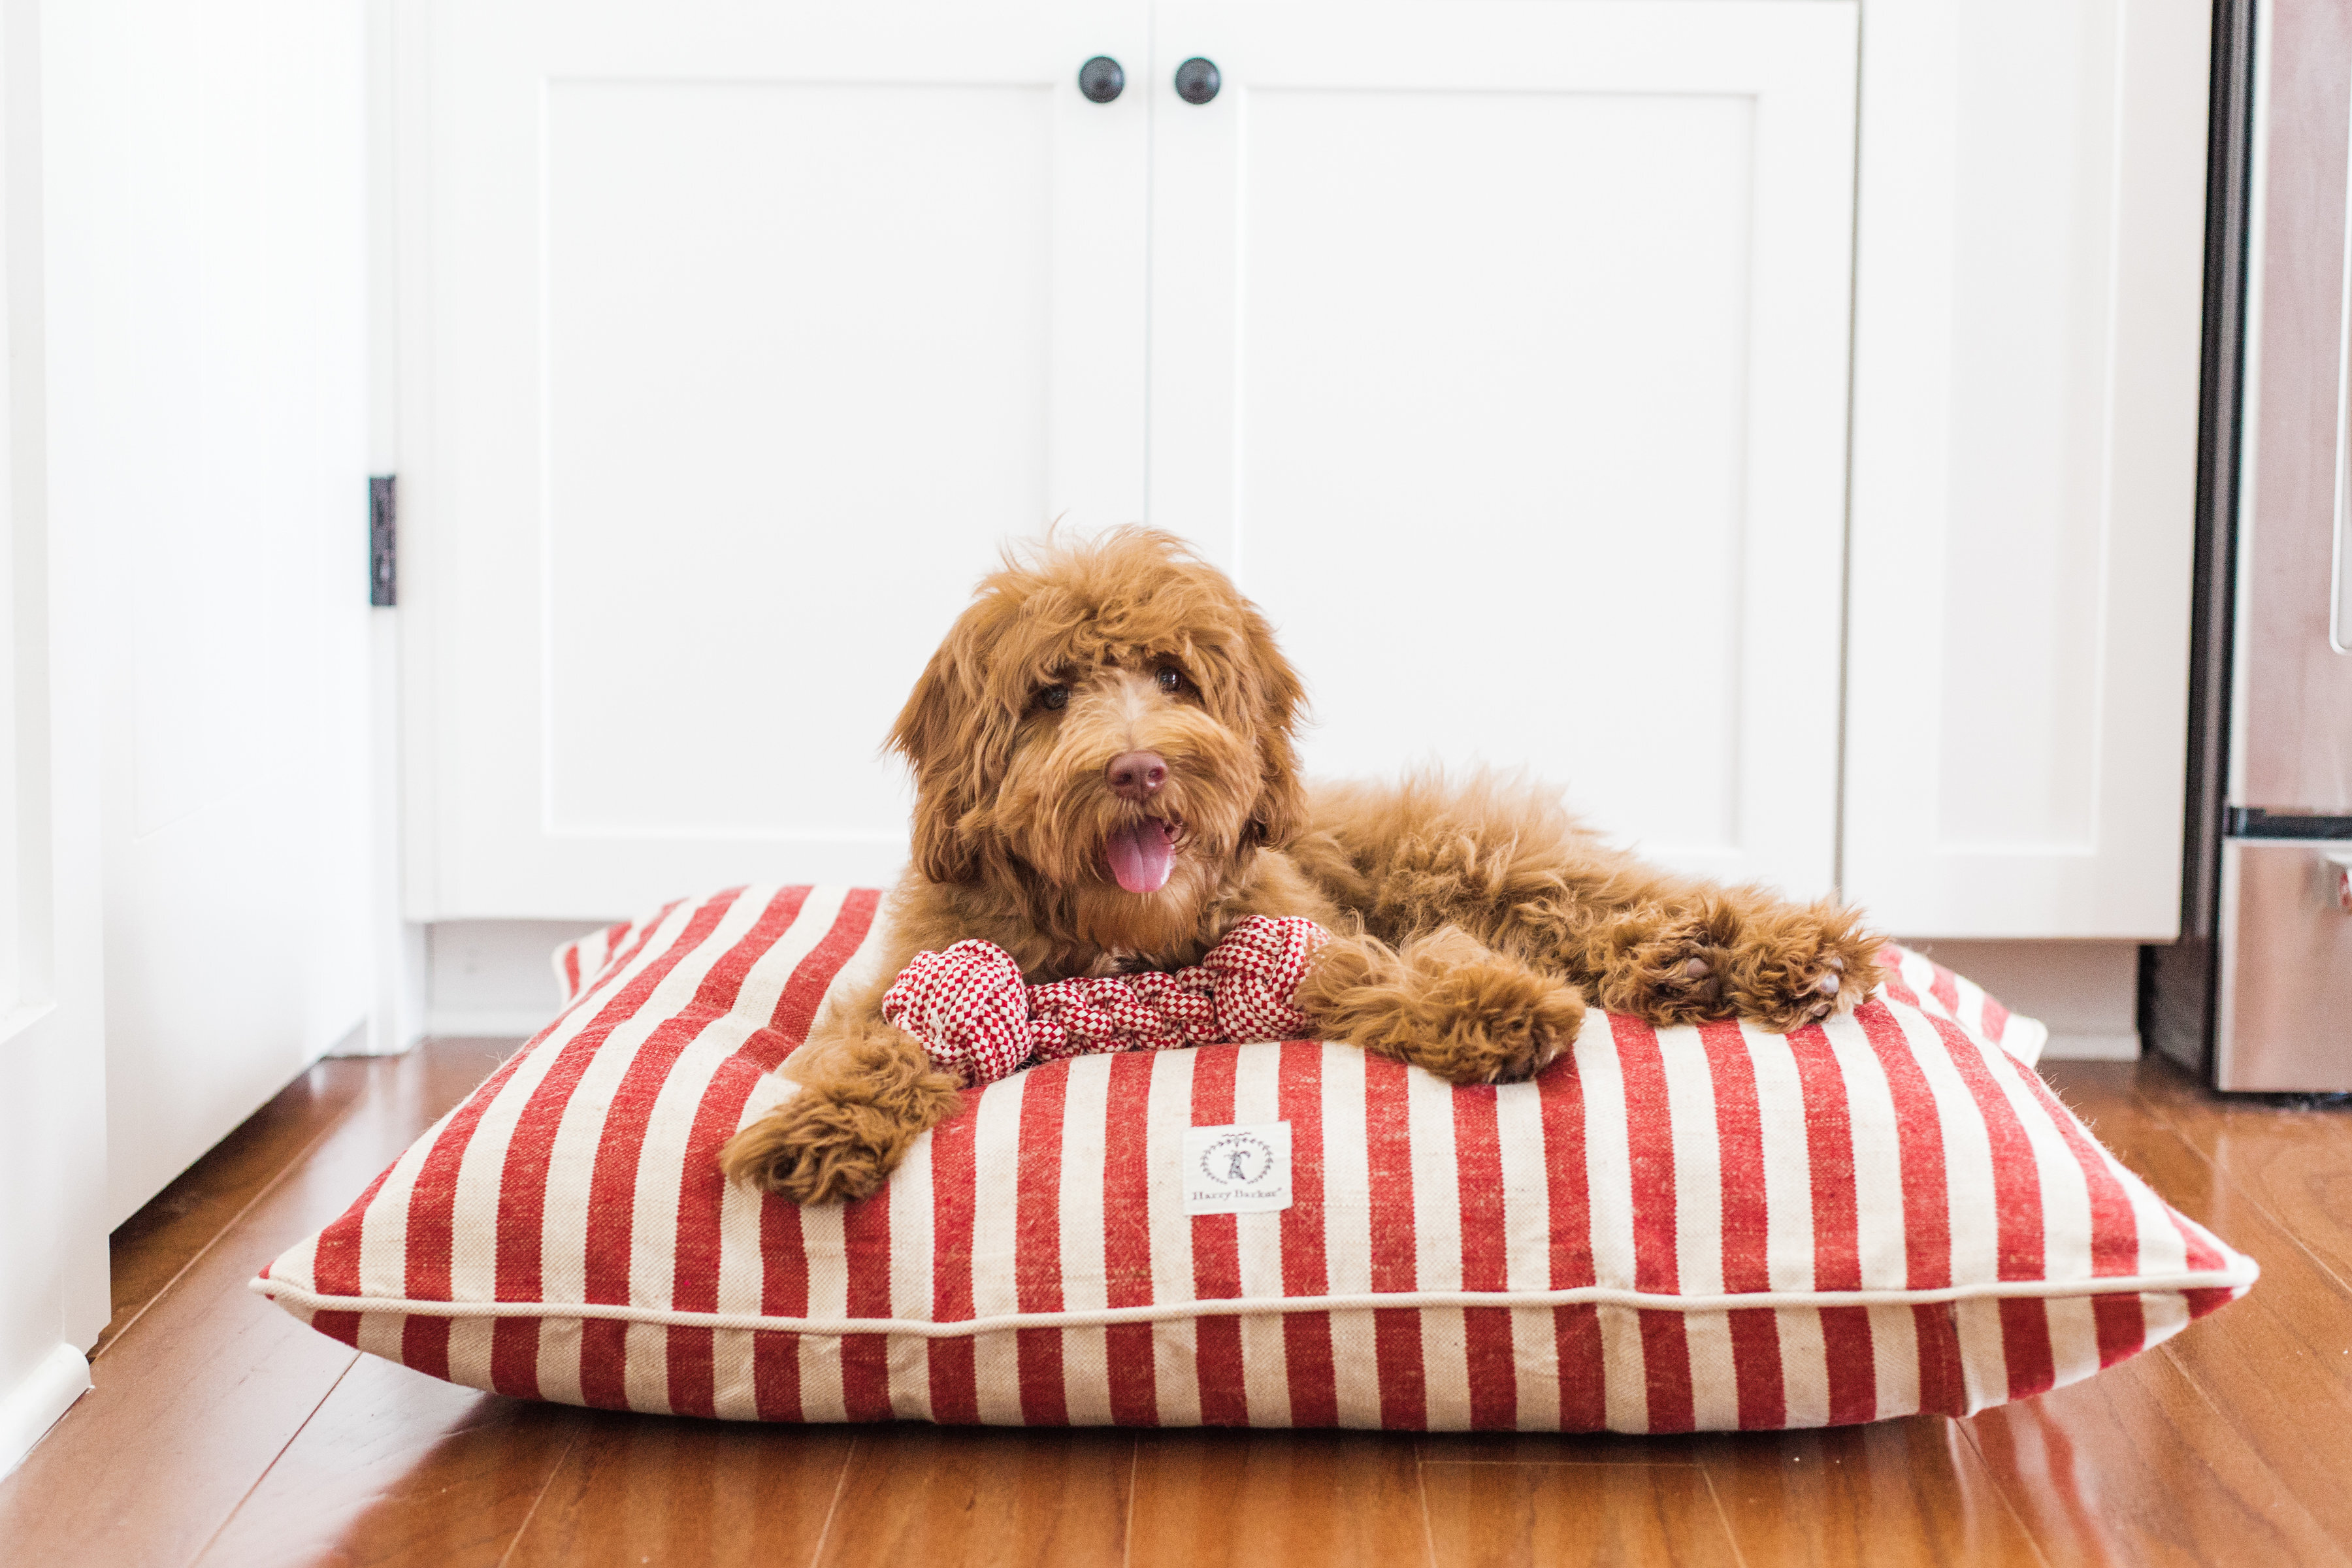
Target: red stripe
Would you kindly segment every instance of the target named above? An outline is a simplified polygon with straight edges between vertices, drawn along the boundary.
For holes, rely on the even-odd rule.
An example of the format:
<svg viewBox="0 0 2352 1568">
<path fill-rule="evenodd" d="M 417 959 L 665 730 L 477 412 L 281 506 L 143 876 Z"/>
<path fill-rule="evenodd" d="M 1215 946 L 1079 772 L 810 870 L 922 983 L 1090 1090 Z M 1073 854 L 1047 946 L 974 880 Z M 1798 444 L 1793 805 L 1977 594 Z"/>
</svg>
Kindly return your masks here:
<svg viewBox="0 0 2352 1568">
<path fill-rule="evenodd" d="M 1539 1101 L 1549 1208 L 1550 1288 L 1558 1289 L 1592 1285 L 1596 1279 L 1591 1244 L 1590 1206 L 1581 1085 L 1572 1055 L 1556 1061 L 1535 1079 Z M 1588 1431 L 1606 1428 L 1605 1374 L 1596 1309 L 1587 1304 L 1554 1308 L 1553 1316 L 1562 1431 Z"/>
<path fill-rule="evenodd" d="M 1958 1007 L 1958 978 L 1954 972 L 1941 965 L 1931 963 L 1932 977 L 1929 991 L 1930 996 L 1943 1006 L 1948 1013 L 1957 1017 Z"/>
<path fill-rule="evenodd" d="M 887 1189 L 843 1206 L 846 1313 L 853 1318 L 887 1319 L 892 1316 L 890 1191 Z M 844 1334 L 839 1342 L 843 1398 L 846 1418 L 853 1421 L 887 1421 L 894 1416 L 888 1384 L 887 1339 L 885 1334 Z"/>
<path fill-rule="evenodd" d="M 2004 1039 L 2011 1016 L 2009 1010 L 1996 999 L 1988 994 L 1984 998 L 1980 1026 L 1981 1032 L 1994 1043 L 2000 1044 Z"/>
<path fill-rule="evenodd" d="M 321 1295 L 357 1297 L 361 1294 L 361 1253 L 363 1227 L 369 1208 L 397 1164 L 397 1161 L 379 1173 L 347 1211 L 320 1232 L 314 1247 L 313 1274 L 315 1288 Z M 514 1059 L 493 1075 L 492 1082 L 499 1082 L 513 1069 Z"/>
<path fill-rule="evenodd" d="M 1153 1297 L 1150 1220 L 1149 1102 L 1154 1053 L 1132 1052 L 1115 1056 L 1110 1064 L 1105 1123 L 1104 1248 L 1108 1305 L 1115 1308 L 1151 1304 Z M 1106 1331 L 1108 1391 L 1113 1422 L 1121 1426 L 1156 1426 L 1159 1420 L 1152 1329 L 1149 1323 L 1111 1324 Z"/>
<path fill-rule="evenodd" d="M 318 1331 L 356 1349 L 361 1318 L 361 1314 L 350 1311 L 321 1310 L 314 1313 L 310 1325 Z"/>
<path fill-rule="evenodd" d="M 719 1151 L 740 1124 L 744 1106 L 763 1073 L 742 1057 L 740 1046 L 727 1060 L 717 1063 L 694 1113 L 684 1152 L 671 1275 L 671 1304 L 679 1310 L 716 1311 L 721 1253 L 721 1223 L 728 1186 L 718 1163 Z M 679 1414 L 714 1414 L 713 1343 L 707 1336 L 697 1342 L 674 1334 L 669 1394 L 672 1410 Z M 735 976 L 726 1002 L 730 1012 L 751 967 L 766 957 L 801 919 L 809 888 L 781 889 L 736 950 L 749 958 Z M 828 985 L 838 967 L 824 976 Z"/>
<path fill-rule="evenodd" d="M 634 1205 L 646 1137 L 658 1100 L 676 1063 L 705 1030 L 730 1012 L 750 971 L 793 922 L 805 891 L 795 888 L 774 896 L 746 931 L 711 963 L 688 1005 L 656 1026 L 631 1056 L 605 1112 L 590 1177 L 587 1208 L 601 1234 L 601 1245 L 589 1247 L 585 1259 L 585 1300 L 599 1304 L 630 1304 Z M 706 1151 L 704 1186 L 724 1182 L 715 1166 L 716 1142 Z M 709 1214 L 712 1245 L 707 1261 L 715 1265 L 716 1210 Z M 698 1173 L 690 1156 L 685 1166 L 689 1185 Z M 715 1302 L 715 1267 L 704 1277 Z M 679 1274 L 674 1262 L 671 1272 L 674 1288 Z"/>
<path fill-rule="evenodd" d="M 1676 1177 L 1669 1102 L 1661 1049 L 1654 1031 L 1647 1023 L 1611 1015 L 1607 1023 L 1618 1047 L 1625 1100 L 1634 1233 L 1636 1289 L 1646 1293 L 1673 1294 L 1679 1292 L 1675 1215 Z"/>
<path fill-rule="evenodd" d="M 553 1035 L 569 1015 L 569 1009 L 530 1044 L 508 1059 L 449 1116 L 420 1164 L 408 1201 L 403 1288 L 415 1300 L 451 1300 L 457 1180 L 463 1158 L 483 1116 L 528 1055 Z M 402 1363 L 430 1375 L 448 1377 L 450 1321 L 420 1315 L 403 1323 Z M 358 1243 L 365 1214 L 391 1171 L 386 1169 L 347 1215 L 346 1237 L 322 1233 L 319 1249 L 337 1271 L 351 1270 L 351 1294 L 357 1294 Z M 558 1058 L 559 1066 L 571 1057 L 583 1068 L 593 1047 L 573 1054 L 590 1034 L 600 1043 L 623 1018 L 614 1014 L 625 1000 L 617 997 Z M 528 1374 L 514 1377 L 536 1390 L 536 1333 L 531 1338 L 532 1364 Z M 505 1300 L 504 1273 L 505 1230 L 501 1230 L 499 1296 Z M 502 1192 L 514 1151 L 510 1144 L 501 1173 Z M 530 1242 L 535 1251 L 541 1234 L 534 1226 Z M 493 1331 L 494 1364 L 499 1346 Z M 538 1179 L 544 1184 L 543 1159 Z"/>
<path fill-rule="evenodd" d="M 628 1409 L 625 1387 L 625 1343 L 628 1323 L 599 1318 L 583 1321 L 580 1331 L 580 1380 L 583 1403 L 594 1408 Z"/>
<path fill-rule="evenodd" d="M 715 1352 L 714 1330 L 673 1324 L 667 1328 L 666 1355 L 669 1404 L 673 1415 L 715 1417 Z"/>
<path fill-rule="evenodd" d="M 1843 1074 L 1822 1029 L 1817 1025 L 1794 1031 L 1785 1038 L 1801 1083 L 1814 1233 L 1814 1289 L 1850 1290 L 1861 1289 L 1857 1200 L 1850 1110 Z"/>
<path fill-rule="evenodd" d="M 2137 1219 L 2128 1195 L 2111 1165 L 2077 1121 L 2055 1098 L 2033 1071 L 2004 1057 L 2009 1070 L 2030 1095 L 2037 1100 L 2067 1145 L 2086 1184 L 2092 1226 L 2090 1243 L 2092 1269 L 2095 1276 L 2126 1276 L 2142 1270 Z M 2145 1345 L 2146 1321 L 2137 1295 L 2110 1294 L 2093 1298 L 2093 1310 L 2102 1368 L 2137 1353 Z"/>
<path fill-rule="evenodd" d="M 1369 1055 L 1365 1061 L 1365 1114 L 1370 1223 L 1370 1282 L 1374 1292 L 1409 1292 L 1417 1289 L 1417 1228 L 1408 1115 L 1409 1070 L 1402 1062 Z M 1426 1429 L 1427 1405 L 1420 1312 L 1399 1309 L 1374 1311 L 1374 1342 L 1382 1427 L 1391 1429 Z"/>
<path fill-rule="evenodd" d="M 851 889 L 830 931 L 803 960 L 782 992 L 767 1029 L 748 1039 L 741 1050 L 763 1070 L 772 1070 L 803 1042 L 810 1026 L 832 980 L 855 953 L 871 929 L 881 894 L 874 889 Z"/>
<path fill-rule="evenodd" d="M 770 1194 L 761 1207 L 761 1311 L 764 1316 L 793 1319 L 807 1316 L 809 1268 L 800 1208 L 784 1199 Z M 753 1344 L 755 1406 L 761 1420 L 796 1422 L 803 1419 L 799 1360 L 799 1334 L 756 1331 Z"/>
<path fill-rule="evenodd" d="M 1957 1024 L 1924 1012 L 1920 1015 L 1933 1026 L 1977 1107 L 1990 1142 L 1995 1194 L 1998 1270 L 2002 1280 L 2029 1280 L 2042 1279 L 2048 1271 L 2038 1161 L 2021 1121 L 1993 1079 L 1979 1047 Z M 2011 1399 L 2027 1397 L 2054 1385 L 2054 1373 L 2046 1311 L 2040 1300 L 2004 1299 L 2000 1312 Z"/>
<path fill-rule="evenodd" d="M 1895 1018 L 1884 1002 L 1870 1000 L 1854 1014 L 1885 1072 L 1895 1113 L 1906 1257 L 1906 1287 L 1915 1289 L 1944 1289 L 1951 1283 L 1950 1214 L 1948 1170 L 1939 1112 L 1924 1074 Z"/>
<path fill-rule="evenodd" d="M 1196 1323 L 1196 1362 L 1202 1424 L 1213 1426 L 1246 1426 L 1248 1415 L 1239 1319 L 1231 1315 L 1199 1318 Z M 1238 1299 L 1241 1294 L 1236 1215 L 1191 1215 L 1195 1296 L 1197 1300 Z M 1230 1045 L 1196 1047 L 1192 1086 L 1192 1123 L 1196 1126 L 1227 1125 L 1233 1121 L 1238 1048 Z"/>
<path fill-rule="evenodd" d="M 1637 1312 L 1643 1346 L 1647 1408 L 1647 1431 L 1653 1433 L 1687 1432 L 1695 1429 L 1695 1404 L 1686 1327 L 1682 1312 L 1647 1310 Z"/>
<path fill-rule="evenodd" d="M 520 1398 L 535 1399 L 542 1397 L 538 1376 L 541 1325 L 535 1318 L 501 1318 L 494 1321 L 490 1365 L 492 1386 L 497 1393 Z"/>
<path fill-rule="evenodd" d="M 1979 1111 L 1989 1140 L 1996 1199 L 1998 1273 L 2002 1280 L 2040 1279 L 2046 1268 L 2038 1165 L 2030 1138 L 2008 1100 L 1996 1085 L 1976 1044 L 1955 1023 L 1922 1013 L 1941 1041 Z"/>
<path fill-rule="evenodd" d="M 1854 1168 L 1850 1106 L 1843 1070 L 1821 1026 L 1811 1026 L 1785 1037 L 1801 1080 L 1806 1128 L 1814 1237 L 1814 1289 L 1851 1290 L 1861 1289 L 1857 1181 Z M 1870 1420 L 1875 1415 L 1874 1350 L 1865 1308 L 1824 1308 L 1819 1313 L 1825 1342 L 1831 1423 L 1841 1424 Z"/>
<path fill-rule="evenodd" d="M 1769 1232 L 1759 1102 L 1752 1058 L 1740 1025 L 1727 1021 L 1698 1026 L 1713 1086 L 1721 1177 L 1722 1268 L 1726 1291 L 1739 1293 L 1770 1291 Z M 1740 1427 L 1747 1429 L 1775 1429 L 1786 1425 L 1786 1399 L 1776 1312 L 1769 1309 L 1731 1311 L 1727 1318 Z"/>
<path fill-rule="evenodd" d="M 445 1380 L 449 1379 L 449 1360 L 450 1320 L 445 1317 L 411 1315 L 403 1321 L 400 1363 L 425 1374 Z"/>
<path fill-rule="evenodd" d="M 1560 1389 L 1560 1430 L 1574 1432 L 1606 1430 L 1605 1363 L 1597 1306 L 1588 1303 L 1555 1307 L 1554 1329 Z"/>
<path fill-rule="evenodd" d="M 1699 1025 L 1699 1035 L 1708 1065 L 1715 1100 L 1722 1193 L 1723 1275 L 1725 1290 L 1736 1293 L 1769 1291 L 1771 1284 L 1769 1262 L 1769 1243 L 1759 1101 L 1753 1064 L 1741 1027 L 1736 1021 Z"/>
<path fill-rule="evenodd" d="M 1636 1289 L 1669 1296 L 1679 1292 L 1676 1218 L 1676 1175 L 1669 1100 L 1662 1051 L 1654 1030 L 1645 1023 L 1612 1015 L 1607 1022 L 1618 1047 L 1625 1100 L 1634 1229 Z M 1637 1314 L 1643 1345 L 1650 1432 L 1693 1430 L 1695 1412 L 1687 1336 L 1681 1313 L 1644 1310 Z"/>
<path fill-rule="evenodd" d="M 1776 1310 L 1768 1308 L 1734 1310 L 1727 1314 L 1732 1348 L 1738 1424 L 1742 1429 L 1780 1429 L 1787 1425 L 1785 1383 Z"/>
<path fill-rule="evenodd" d="M 1277 1084 L 1279 1117 L 1290 1124 L 1292 1142 L 1292 1206 L 1282 1214 L 1280 1224 L 1284 1295 L 1294 1300 L 1321 1296 L 1328 1291 L 1326 1225 L 1325 1156 L 1321 1111 L 1322 1045 L 1315 1041 L 1296 1041 L 1284 1044 Z M 1339 1420 L 1331 1321 L 1326 1312 L 1295 1312 L 1283 1316 L 1285 1363 L 1292 1426 L 1335 1426 Z"/>
<path fill-rule="evenodd" d="M 2192 1321 L 2203 1317 L 2243 1294 L 2242 1288 L 2217 1288 L 2188 1289 L 2179 1292 Z"/>
<path fill-rule="evenodd" d="M 1829 1421 L 1833 1425 L 1864 1423 L 1877 1418 L 1875 1351 L 1866 1307 L 1822 1308 L 1820 1314 L 1824 1342 L 1829 1388 Z"/>
<path fill-rule="evenodd" d="M 1062 1147 L 1069 1063 L 1057 1061 L 1029 1068 L 1020 1106 L 1016 1178 L 1014 1280 L 1019 1311 L 1057 1314 L 1064 1306 L 1058 1197 L 1062 1181 Z M 1068 1426 L 1062 1331 L 1053 1328 L 1021 1329 L 1016 1334 L 1019 1393 L 1024 1426 Z"/>
<path fill-rule="evenodd" d="M 577 995 L 582 988 L 582 971 L 579 944 L 575 942 L 564 950 L 563 956 L 562 974 L 564 982 L 564 1000 L 568 1002 Z"/>
<path fill-rule="evenodd" d="M 1453 1097 L 1461 1230 L 1462 1284 L 1465 1290 L 1502 1292 L 1507 1289 L 1507 1235 L 1496 1089 L 1486 1084 L 1455 1088 Z M 1508 1430 L 1517 1426 L 1517 1380 L 1510 1311 L 1500 1308 L 1465 1308 L 1464 1319 L 1471 1425 L 1482 1430 Z"/>
<path fill-rule="evenodd" d="M 2092 1227 L 2090 1246 L 2093 1274 L 2101 1277 L 2126 1276 L 2140 1272 L 2141 1263 L 2137 1219 L 2127 1193 L 2104 1154 L 2073 1114 L 2063 1106 L 2033 1070 L 2003 1056 L 2004 1068 L 2042 1108 L 2068 1148 L 2083 1175 L 2088 1197 Z"/>
<path fill-rule="evenodd" d="M 2009 1397 L 2013 1401 L 2047 1391 L 2055 1385 L 2054 1355 L 2051 1339 L 2046 1303 L 2041 1299 L 2004 1298 L 1999 1302 L 2003 1350 L 2009 1382 Z"/>
<path fill-rule="evenodd" d="M 322 1295 L 359 1296 L 361 1292 L 361 1250 L 367 1213 L 398 1163 L 396 1160 L 379 1173 L 343 1214 L 321 1230 L 313 1247 L 313 1287 Z M 509 1058 L 454 1111 L 437 1136 L 428 1161 L 453 1134 L 458 1138 L 458 1154 L 486 1109 L 530 1053 L 555 1028 L 552 1024 L 541 1035 Z M 410 1224 L 415 1224 L 413 1193 Z M 454 1182 L 446 1196 L 454 1204 Z M 446 1235 L 442 1243 L 445 1251 L 449 1244 Z"/>
<path fill-rule="evenodd" d="M 977 1118 L 985 1090 L 967 1097 L 959 1113 L 933 1128 L 931 1141 L 933 1194 L 933 1321 L 940 1323 L 969 1321 L 974 1314 L 972 1258 L 975 1217 Z M 931 1419 L 943 1425 L 978 1423 L 975 1346 L 969 1337 L 929 1342 L 927 1354 Z"/>
<path fill-rule="evenodd" d="M 1912 1308 L 1918 1369 L 1921 1413 L 1960 1417 L 1966 1415 L 1968 1401 L 1954 1306 L 1949 1302 L 1916 1305 Z"/>
<path fill-rule="evenodd" d="M 705 942 L 736 897 L 730 892 L 714 898 L 694 910 L 684 931 L 662 955 L 642 969 L 560 1053 L 526 1102 L 508 1145 L 502 1165 L 497 1218 L 498 1248 L 497 1288 L 499 1300 L 538 1301 L 543 1298 L 542 1235 L 549 1163 L 565 1108 L 592 1059 L 618 1026 L 641 1012 L 661 982 Z M 418 1255 L 415 1233 L 420 1220 L 439 1232 L 434 1239 L 446 1247 L 451 1215 L 447 1205 L 412 1218 L 411 1258 Z M 478 1119 L 481 1100 L 467 1104 Z"/>
<path fill-rule="evenodd" d="M 2093 1309 L 2102 1369 L 2111 1366 L 2145 1348 L 2147 1326 L 2140 1295 L 2117 1293 L 2093 1297 Z"/>
</svg>

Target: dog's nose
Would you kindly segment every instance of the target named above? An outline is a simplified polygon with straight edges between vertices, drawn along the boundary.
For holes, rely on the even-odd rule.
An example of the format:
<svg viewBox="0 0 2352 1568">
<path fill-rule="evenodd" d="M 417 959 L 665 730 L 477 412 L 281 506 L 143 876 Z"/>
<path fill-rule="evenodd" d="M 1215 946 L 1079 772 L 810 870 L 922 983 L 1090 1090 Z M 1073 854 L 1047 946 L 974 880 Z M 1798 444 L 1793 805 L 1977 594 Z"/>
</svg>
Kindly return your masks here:
<svg viewBox="0 0 2352 1568">
<path fill-rule="evenodd" d="M 1144 801 L 1158 793 L 1167 780 L 1168 769 L 1163 758 L 1154 752 L 1138 751 L 1121 754 L 1111 761 L 1107 769 L 1107 779 L 1114 794 L 1131 801 Z"/>
</svg>

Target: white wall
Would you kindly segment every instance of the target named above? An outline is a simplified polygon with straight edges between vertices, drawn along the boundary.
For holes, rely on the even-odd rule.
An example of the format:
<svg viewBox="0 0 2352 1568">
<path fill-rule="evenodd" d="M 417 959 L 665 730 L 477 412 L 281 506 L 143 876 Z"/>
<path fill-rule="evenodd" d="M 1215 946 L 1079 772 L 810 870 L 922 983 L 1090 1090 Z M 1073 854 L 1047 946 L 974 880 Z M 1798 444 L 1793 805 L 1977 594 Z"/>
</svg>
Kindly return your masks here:
<svg viewBox="0 0 2352 1568">
<path fill-rule="evenodd" d="M 51 503 L 58 525 L 104 541 L 108 623 L 103 779 L 110 1224 L 125 1217 L 308 1063 L 358 1027 L 372 1004 L 369 631 L 366 600 L 366 345 L 362 22 L 359 0 L 238 0 L 194 7 L 150 0 L 77 0 L 47 14 Z"/>
<path fill-rule="evenodd" d="M 5 299 L 5 415 L 0 415 L 0 571 L 6 576 L 5 635 L 0 636 L 0 793 L 5 793 L 6 830 L 0 832 L 0 1473 L 8 1469 L 89 1382 L 82 1354 L 109 1318 L 105 1197 L 105 1068 L 101 976 L 98 616 L 100 563 L 90 538 L 51 530 L 45 500 L 38 0 L 5 0 L 0 10 L 0 300 Z"/>
<path fill-rule="evenodd" d="M 434 923 L 425 929 L 428 974 L 425 1028 L 435 1036 L 528 1037 L 551 1021 L 562 1003 L 551 957 L 559 946 L 612 921 L 458 921 Z"/>
<path fill-rule="evenodd" d="M 2082 941 L 1905 940 L 1906 943 L 1979 984 L 2013 1012 L 2037 1018 L 2051 1030 L 2042 1060 L 2135 1060 L 2143 1051 L 2137 1019 L 2139 944 L 2126 942 Z"/>
</svg>

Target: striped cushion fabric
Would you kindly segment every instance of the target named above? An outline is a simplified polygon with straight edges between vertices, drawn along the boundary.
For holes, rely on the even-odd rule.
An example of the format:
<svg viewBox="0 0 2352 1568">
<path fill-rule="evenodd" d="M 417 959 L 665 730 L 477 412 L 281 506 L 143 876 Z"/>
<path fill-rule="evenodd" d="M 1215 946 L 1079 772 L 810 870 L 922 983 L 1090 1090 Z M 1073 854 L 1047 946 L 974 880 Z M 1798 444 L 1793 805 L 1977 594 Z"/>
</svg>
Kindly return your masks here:
<svg viewBox="0 0 2352 1568">
<path fill-rule="evenodd" d="M 328 1335 L 439 1377 L 527 1398 L 740 1419 L 1661 1431 L 1853 1423 L 1927 1410 L 1958 1415 L 2081 1378 L 2161 1340 L 2248 1289 L 2255 1266 L 2170 1208 L 2095 1142 L 2030 1068 L 2042 1030 L 1915 953 L 1855 1014 L 1782 1037 L 1731 1023 L 1667 1029 L 1591 1012 L 1570 1061 L 1525 1084 L 1454 1088 L 1405 1065 L 1309 1040 L 1086 1057 L 1039 1066 L 971 1093 L 871 1201 L 805 1210 L 724 1184 L 713 1158 L 730 1133 L 794 1090 L 773 1074 L 845 971 L 871 969 L 877 893 L 790 888 L 730 890 L 584 940 L 557 956 L 574 994 L 561 1016 L 406 1152 L 341 1218 L 278 1258 L 255 1287 Z"/>
</svg>

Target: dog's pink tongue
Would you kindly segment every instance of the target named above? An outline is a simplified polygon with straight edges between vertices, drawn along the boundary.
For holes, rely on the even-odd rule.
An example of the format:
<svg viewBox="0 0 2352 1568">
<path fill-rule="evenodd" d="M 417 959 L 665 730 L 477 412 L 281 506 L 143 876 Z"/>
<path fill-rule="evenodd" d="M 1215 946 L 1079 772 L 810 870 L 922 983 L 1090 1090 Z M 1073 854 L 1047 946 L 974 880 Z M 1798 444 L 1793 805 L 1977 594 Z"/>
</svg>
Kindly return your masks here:
<svg viewBox="0 0 2352 1568">
<path fill-rule="evenodd" d="M 1166 825 L 1154 820 L 1144 820 L 1121 828 L 1109 837 L 1105 849 L 1115 878 L 1123 889 L 1138 894 L 1156 891 L 1167 882 L 1172 867 L 1172 846 Z"/>
</svg>

